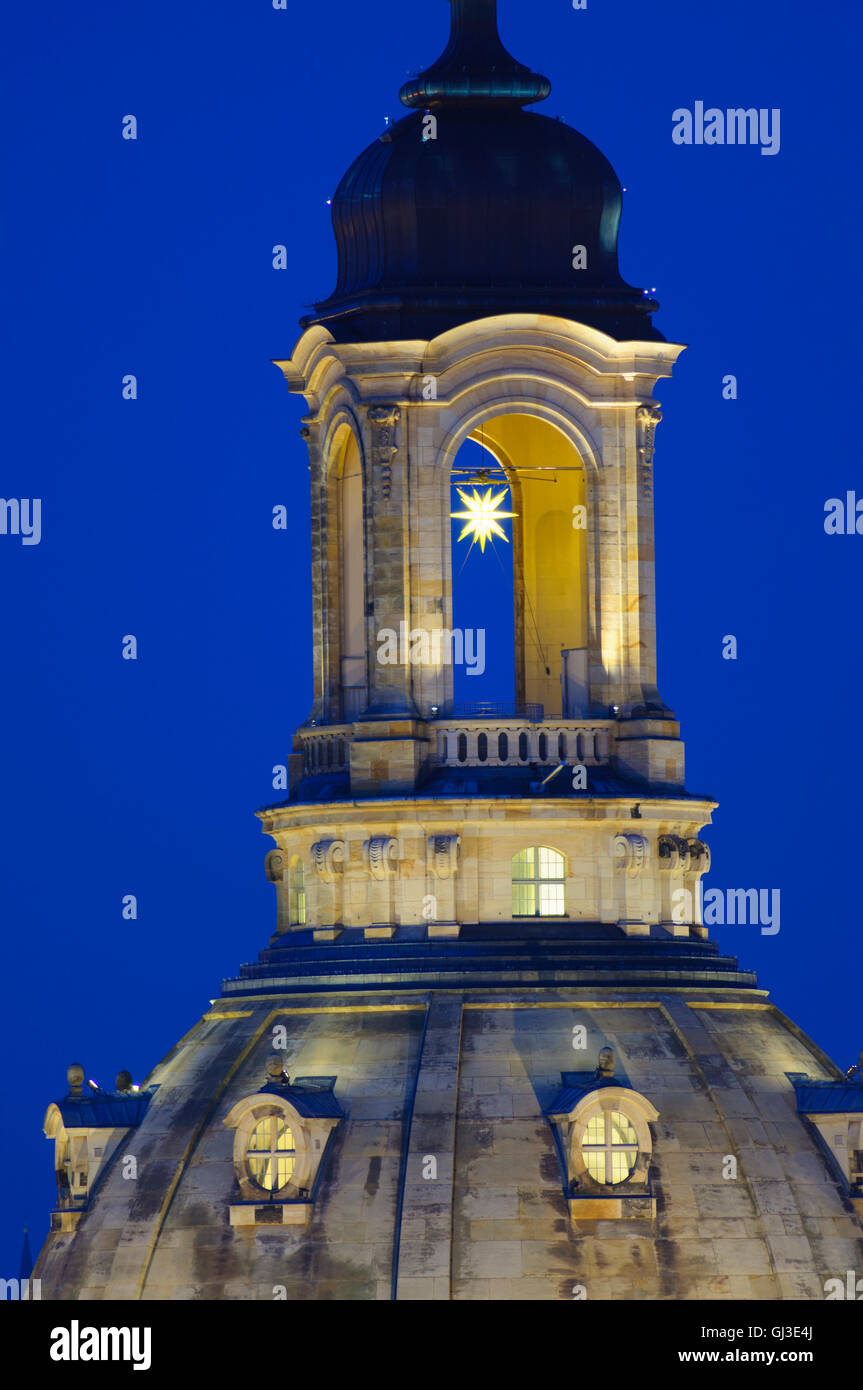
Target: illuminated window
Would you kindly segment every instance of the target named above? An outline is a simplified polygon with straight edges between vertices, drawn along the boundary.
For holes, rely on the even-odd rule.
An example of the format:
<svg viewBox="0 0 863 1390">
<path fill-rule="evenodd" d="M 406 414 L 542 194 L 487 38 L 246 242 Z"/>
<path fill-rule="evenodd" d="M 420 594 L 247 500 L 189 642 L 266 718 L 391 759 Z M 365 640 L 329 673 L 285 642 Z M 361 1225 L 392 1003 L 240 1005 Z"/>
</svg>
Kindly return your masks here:
<svg viewBox="0 0 863 1390">
<path fill-rule="evenodd" d="M 620 1183 L 629 1178 L 635 1168 L 638 1155 L 638 1142 L 636 1132 L 628 1117 L 619 1111 L 600 1112 L 589 1119 L 585 1129 L 581 1146 L 587 1171 L 599 1184 L 612 1185 Z"/>
<path fill-rule="evenodd" d="M 303 926 L 306 922 L 306 906 L 305 873 L 303 863 L 298 857 L 290 868 L 289 895 L 290 925 Z"/>
<path fill-rule="evenodd" d="M 281 1116 L 275 1115 L 259 1121 L 255 1126 L 250 1136 L 247 1154 L 250 1174 L 257 1185 L 267 1191 L 277 1192 L 287 1185 L 294 1171 L 296 1152 L 292 1131 Z"/>
<path fill-rule="evenodd" d="M 531 847 L 516 854 L 512 860 L 512 912 L 514 917 L 548 917 L 565 915 L 565 857 L 551 848 Z"/>
</svg>

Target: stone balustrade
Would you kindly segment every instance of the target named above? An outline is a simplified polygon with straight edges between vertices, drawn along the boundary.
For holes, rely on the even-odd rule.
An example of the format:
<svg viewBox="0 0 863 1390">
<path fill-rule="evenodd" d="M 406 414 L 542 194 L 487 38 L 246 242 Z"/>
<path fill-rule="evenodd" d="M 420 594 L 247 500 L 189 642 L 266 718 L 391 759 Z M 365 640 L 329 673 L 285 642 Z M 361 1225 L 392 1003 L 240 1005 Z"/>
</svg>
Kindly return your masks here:
<svg viewBox="0 0 863 1390">
<path fill-rule="evenodd" d="M 573 721 L 553 718 L 534 723 L 510 719 L 436 721 L 431 727 L 435 743 L 434 759 L 439 765 L 450 767 L 467 766 L 514 767 L 534 764 L 552 767 L 564 762 L 595 766 L 609 764 L 613 721 Z"/>
<path fill-rule="evenodd" d="M 298 731 L 297 737 L 300 743 L 304 761 L 303 768 L 306 775 L 338 771 L 347 767 L 349 762 L 349 746 L 352 736 L 352 725 L 340 725 L 338 726 L 320 726 L 303 728 Z"/>
<path fill-rule="evenodd" d="M 431 720 L 427 725 L 432 763 L 445 767 L 484 766 L 495 767 L 542 766 L 553 767 L 562 762 L 587 766 L 601 766 L 610 764 L 614 720 L 572 720 L 552 718 L 537 722 L 514 718 L 472 718 Z M 309 775 L 336 771 L 348 767 L 353 725 L 310 726 L 297 732 L 304 759 L 304 774 Z"/>
</svg>

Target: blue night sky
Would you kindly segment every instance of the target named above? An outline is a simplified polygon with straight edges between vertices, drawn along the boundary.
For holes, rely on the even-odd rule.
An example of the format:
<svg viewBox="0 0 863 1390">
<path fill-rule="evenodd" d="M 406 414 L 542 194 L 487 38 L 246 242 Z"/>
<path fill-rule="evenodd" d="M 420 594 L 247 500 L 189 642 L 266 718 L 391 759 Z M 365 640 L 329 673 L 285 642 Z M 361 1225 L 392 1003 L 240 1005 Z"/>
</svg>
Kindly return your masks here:
<svg viewBox="0 0 863 1390">
<path fill-rule="evenodd" d="M 333 288 L 336 257 L 327 204 L 344 169 L 400 109 L 398 86 L 445 47 L 449 11 L 444 1 L 272 6 L 271 0 L 71 5 L 52 0 L 8 9 L 1 103 L 5 139 L 3 497 L 42 498 L 41 544 L 0 535 L 4 661 L 2 881 L 5 994 L 0 1120 L 6 1157 L 0 1275 L 17 1275 L 23 1224 L 38 1250 L 54 1199 L 52 1152 L 40 1124 L 73 1059 L 106 1086 L 124 1066 L 140 1081 L 198 1018 L 225 978 L 266 944 L 276 919 L 255 807 L 276 799 L 270 779 L 311 703 L 311 617 L 307 455 L 298 430 L 304 407 L 269 360 L 291 354 L 300 314 Z M 863 537 L 825 535 L 824 501 L 863 486 L 852 373 L 859 369 L 859 5 L 788 0 L 591 0 L 581 13 L 567 0 L 500 0 L 501 36 L 517 58 L 552 78 L 552 96 L 540 109 L 581 129 L 608 155 L 626 188 L 620 266 L 631 284 L 658 288 L 660 330 L 688 347 L 672 380 L 659 386 L 666 415 L 656 437 L 656 525 L 661 694 L 683 720 L 689 789 L 717 797 L 709 886 L 781 889 L 781 932 L 726 926 L 715 935 L 844 1069 L 862 1047 L 855 837 L 861 782 L 859 722 L 850 698 L 863 679 L 858 601 Z M 781 149 L 675 146 L 671 112 L 696 103 L 781 109 Z M 459 620 L 489 628 L 489 679 L 504 700 L 511 599 L 490 552 Z M 137 635 L 139 661 L 121 660 L 121 638 Z M 274 505 L 289 507 L 288 533 L 271 528 Z M 722 400 L 724 374 L 739 377 L 739 400 Z M 138 920 L 121 919 L 123 895 L 138 895 Z M 124 374 L 138 376 L 139 399 L 121 399 Z M 271 268 L 275 243 L 288 245 L 289 269 Z M 724 635 L 738 637 L 739 660 L 722 660 Z M 122 117 L 138 118 L 138 141 L 121 139 Z"/>
</svg>

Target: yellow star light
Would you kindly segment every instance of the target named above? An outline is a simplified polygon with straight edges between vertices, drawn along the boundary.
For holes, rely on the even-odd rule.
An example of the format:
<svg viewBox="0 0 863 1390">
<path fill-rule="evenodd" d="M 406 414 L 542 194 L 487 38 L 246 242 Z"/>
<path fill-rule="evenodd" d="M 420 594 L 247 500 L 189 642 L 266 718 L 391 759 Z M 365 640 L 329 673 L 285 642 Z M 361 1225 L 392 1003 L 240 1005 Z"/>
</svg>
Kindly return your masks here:
<svg viewBox="0 0 863 1390">
<path fill-rule="evenodd" d="M 494 534 L 508 542 L 508 538 L 498 523 L 502 519 L 515 517 L 516 513 L 497 510 L 499 504 L 506 494 L 506 487 L 492 498 L 492 489 L 488 488 L 483 497 L 474 487 L 472 497 L 467 495 L 461 488 L 456 488 L 467 510 L 450 514 L 453 518 L 467 521 L 458 538 L 459 542 L 470 533 L 480 545 L 481 553 L 484 552 L 485 544 Z"/>
</svg>

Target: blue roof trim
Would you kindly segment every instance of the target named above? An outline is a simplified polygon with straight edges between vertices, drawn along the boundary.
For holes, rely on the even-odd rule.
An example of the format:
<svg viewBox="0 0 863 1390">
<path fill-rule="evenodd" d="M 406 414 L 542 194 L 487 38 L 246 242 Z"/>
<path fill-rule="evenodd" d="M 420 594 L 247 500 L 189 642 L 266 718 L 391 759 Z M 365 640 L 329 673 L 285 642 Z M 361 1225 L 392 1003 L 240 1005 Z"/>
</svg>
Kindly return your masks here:
<svg viewBox="0 0 863 1390">
<path fill-rule="evenodd" d="M 545 1107 L 543 1113 L 545 1117 L 570 1113 L 585 1096 L 607 1086 L 614 1086 L 626 1089 L 632 1089 L 631 1083 L 625 1076 L 597 1077 L 594 1072 L 561 1072 L 562 1087 L 551 1104 Z"/>
<path fill-rule="evenodd" d="M 276 1083 L 268 1083 L 260 1088 L 260 1094 L 272 1094 L 289 1101 L 303 1118 L 329 1118 L 342 1119 L 346 1117 L 345 1112 L 334 1094 L 335 1076 L 323 1076 L 321 1077 L 297 1077 L 292 1085 L 280 1085 Z"/>
<path fill-rule="evenodd" d="M 130 1128 L 138 1126 L 144 1118 L 152 1095 L 151 1091 L 143 1091 L 133 1095 L 105 1093 L 79 1097 L 66 1097 L 54 1102 L 58 1107 L 65 1128 Z"/>
<path fill-rule="evenodd" d="M 788 1077 L 794 1086 L 798 1113 L 808 1114 L 863 1113 L 863 1083 L 846 1081 L 816 1081 L 803 1074 L 787 1073 Z"/>
</svg>

